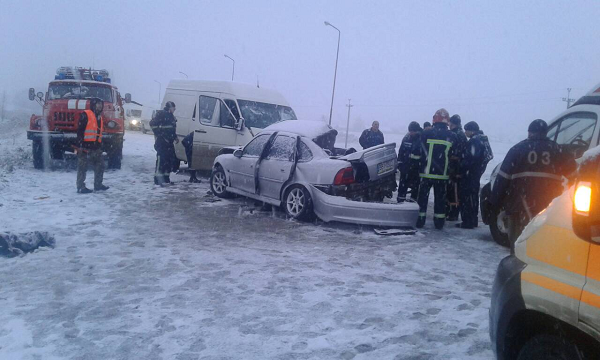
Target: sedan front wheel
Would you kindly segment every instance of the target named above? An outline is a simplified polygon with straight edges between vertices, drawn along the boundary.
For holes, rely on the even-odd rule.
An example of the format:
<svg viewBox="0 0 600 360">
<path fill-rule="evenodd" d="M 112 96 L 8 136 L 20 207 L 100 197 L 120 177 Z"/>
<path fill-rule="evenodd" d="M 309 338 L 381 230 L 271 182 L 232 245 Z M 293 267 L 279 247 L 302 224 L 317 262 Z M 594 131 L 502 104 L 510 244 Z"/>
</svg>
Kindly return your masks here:
<svg viewBox="0 0 600 360">
<path fill-rule="evenodd" d="M 216 166 L 213 170 L 211 175 L 210 184 L 212 192 L 219 198 L 227 198 L 231 197 L 231 193 L 226 190 L 227 186 L 226 185 L 226 178 L 224 170 L 221 166 Z"/>
</svg>

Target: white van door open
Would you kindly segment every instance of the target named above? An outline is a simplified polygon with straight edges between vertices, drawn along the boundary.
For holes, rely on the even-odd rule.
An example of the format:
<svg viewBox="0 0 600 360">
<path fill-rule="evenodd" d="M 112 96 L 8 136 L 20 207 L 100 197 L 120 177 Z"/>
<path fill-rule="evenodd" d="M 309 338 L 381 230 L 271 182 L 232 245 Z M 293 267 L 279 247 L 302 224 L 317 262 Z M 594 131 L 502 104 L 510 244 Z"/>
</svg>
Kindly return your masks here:
<svg viewBox="0 0 600 360">
<path fill-rule="evenodd" d="M 202 170 L 208 170 L 212 169 L 213 161 L 225 144 L 236 144 L 236 138 L 238 135 L 238 126 L 240 117 L 238 108 L 235 100 L 226 98 L 221 99 L 219 95 L 213 93 L 209 95 L 199 95 L 198 110 L 195 119 L 191 122 L 194 129 L 193 156 L 192 162 L 195 169 Z"/>
</svg>

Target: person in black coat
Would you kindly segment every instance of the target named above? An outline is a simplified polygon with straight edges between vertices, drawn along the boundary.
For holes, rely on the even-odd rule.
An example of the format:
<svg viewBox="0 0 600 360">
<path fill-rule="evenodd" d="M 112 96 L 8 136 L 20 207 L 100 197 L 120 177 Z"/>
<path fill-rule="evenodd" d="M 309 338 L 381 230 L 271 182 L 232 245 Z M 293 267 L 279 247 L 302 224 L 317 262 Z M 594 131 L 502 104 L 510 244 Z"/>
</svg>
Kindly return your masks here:
<svg viewBox="0 0 600 360">
<path fill-rule="evenodd" d="M 421 228 L 425 225 L 430 189 L 434 187 L 434 222 L 436 229 L 442 229 L 445 223 L 447 202 L 446 191 L 449 178 L 448 171 L 449 159 L 453 154 L 453 146 L 457 142 L 456 135 L 448 129 L 449 115 L 445 109 L 439 109 L 433 117 L 433 128 L 423 131 L 421 136 L 420 163 L 420 181 L 418 198 L 419 210 L 419 214 L 416 227 Z"/>
<path fill-rule="evenodd" d="M 186 155 L 188 165 L 188 169 L 190 176 L 189 183 L 201 183 L 201 180 L 196 177 L 196 171 L 193 165 L 193 146 L 194 130 L 187 135 L 187 136 L 182 139 L 182 144 L 184 147 Z"/>
<path fill-rule="evenodd" d="M 528 130 L 528 138 L 511 148 L 503 161 L 493 186 L 490 201 L 496 207 L 504 207 L 508 218 L 508 225 L 509 239 L 512 246 L 531 219 L 550 204 L 553 199 L 563 192 L 563 178 L 568 176 L 576 170 L 576 163 L 572 154 L 563 151 L 557 143 L 547 137 L 548 125 L 544 120 L 537 119 L 530 124 Z"/>
<path fill-rule="evenodd" d="M 162 111 L 158 111 L 153 119 L 151 120 L 150 125 L 155 136 L 155 143 L 154 147 L 157 152 L 156 168 L 154 178 L 155 185 L 162 185 L 171 183 L 170 178 L 170 173 L 178 167 L 178 161 L 175 153 L 174 144 L 179 142 L 176 132 L 176 120 L 173 114 L 176 110 L 176 106 L 172 101 L 168 101 Z"/>
<path fill-rule="evenodd" d="M 449 128 L 452 132 L 456 134 L 457 138 L 457 142 L 454 147 L 453 154 L 450 158 L 449 169 L 449 173 L 450 179 L 448 183 L 447 195 L 448 197 L 448 211 L 446 219 L 448 221 L 457 221 L 461 205 L 459 197 L 460 185 L 460 163 L 468 140 L 461 126 L 461 118 L 458 114 L 451 116 Z"/>
<path fill-rule="evenodd" d="M 379 129 L 379 122 L 375 120 L 372 124 L 372 127 L 363 131 L 359 139 L 360 145 L 365 149 L 379 145 L 384 144 L 384 137 L 383 133 Z"/>
<path fill-rule="evenodd" d="M 419 124 L 413 121 L 408 126 L 408 132 L 403 139 L 398 152 L 398 168 L 400 172 L 400 178 L 397 196 L 397 201 L 400 203 L 405 201 L 408 188 L 411 188 L 411 199 L 415 201 L 417 200 L 419 185 L 419 171 L 420 157 L 419 153 L 420 147 L 420 137 L 422 130 Z"/>
<path fill-rule="evenodd" d="M 476 122 L 472 121 L 464 125 L 466 135 L 469 139 L 464 149 L 460 164 L 459 177 L 460 175 L 460 189 L 459 194 L 461 207 L 460 208 L 462 223 L 455 226 L 466 229 L 472 229 L 478 226 L 479 192 L 480 194 L 480 180 L 487 167 L 488 162 L 493 159 L 493 153 L 488 138 L 483 133 Z"/>
</svg>

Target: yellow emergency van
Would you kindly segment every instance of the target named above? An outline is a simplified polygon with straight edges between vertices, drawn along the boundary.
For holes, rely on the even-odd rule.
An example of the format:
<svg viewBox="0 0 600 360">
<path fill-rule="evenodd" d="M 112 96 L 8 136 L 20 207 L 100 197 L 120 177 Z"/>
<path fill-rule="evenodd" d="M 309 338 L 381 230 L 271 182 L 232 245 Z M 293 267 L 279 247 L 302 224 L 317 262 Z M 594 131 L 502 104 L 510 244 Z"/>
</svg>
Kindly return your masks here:
<svg viewBox="0 0 600 360">
<path fill-rule="evenodd" d="M 567 190 L 531 221 L 515 244 L 514 254 L 503 259 L 499 265 L 493 287 L 490 314 L 490 336 L 497 359 L 542 359 L 546 360 L 561 359 L 600 359 L 600 146 L 586 152 L 581 161 L 576 179 L 572 179 Z"/>
</svg>

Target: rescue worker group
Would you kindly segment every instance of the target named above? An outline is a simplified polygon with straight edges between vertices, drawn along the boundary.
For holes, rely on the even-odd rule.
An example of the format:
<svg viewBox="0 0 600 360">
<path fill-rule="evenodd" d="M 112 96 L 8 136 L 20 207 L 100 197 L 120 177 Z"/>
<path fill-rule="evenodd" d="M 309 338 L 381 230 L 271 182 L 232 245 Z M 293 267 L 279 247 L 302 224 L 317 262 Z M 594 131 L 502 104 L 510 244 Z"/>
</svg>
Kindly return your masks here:
<svg viewBox="0 0 600 360">
<path fill-rule="evenodd" d="M 416 228 L 424 228 L 431 187 L 434 194 L 434 210 L 433 221 L 436 229 L 442 229 L 447 221 L 462 221 L 455 226 L 464 229 L 473 229 L 478 226 L 480 180 L 493 156 L 493 152 L 488 139 L 475 121 L 471 121 L 462 126 L 460 115 L 449 116 L 448 111 L 442 108 L 436 111 L 431 123 L 425 122 L 422 129 L 419 123 L 412 121 L 408 127 L 408 132 L 401 142 L 398 154 L 398 168 L 400 175 L 396 202 L 415 201 L 420 205 Z M 577 169 L 574 156 L 563 152 L 555 142 L 547 137 L 548 125 L 544 120 L 536 119 L 529 126 L 527 139 L 512 147 L 503 161 L 495 181 L 490 201 L 494 205 L 503 204 L 509 220 L 509 236 L 513 243 L 530 219 L 546 207 L 562 190 L 562 178 L 567 177 Z M 100 148 L 103 128 L 102 117 L 103 101 L 95 98 L 90 100 L 90 110 L 85 110 L 81 115 L 77 134 L 79 143 L 78 155 L 77 192 L 82 194 L 93 193 L 85 184 L 88 163 L 92 163 L 94 168 L 94 191 L 104 191 L 110 188 L 103 184 L 104 165 Z M 179 142 L 176 132 L 175 104 L 169 100 L 162 111 L 158 111 L 150 123 L 155 136 L 155 149 L 157 154 L 154 183 L 161 186 L 171 185 L 170 173 L 178 170 L 179 162 L 176 158 L 174 144 Z M 385 143 L 377 120 L 369 129 L 364 130 L 359 139 L 360 145 L 365 149 Z M 188 160 L 192 158 L 193 132 L 182 139 Z M 190 182 L 200 182 L 193 169 L 190 173 Z"/>
</svg>

